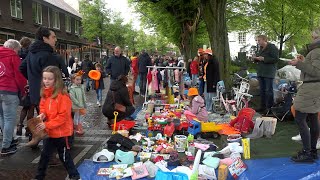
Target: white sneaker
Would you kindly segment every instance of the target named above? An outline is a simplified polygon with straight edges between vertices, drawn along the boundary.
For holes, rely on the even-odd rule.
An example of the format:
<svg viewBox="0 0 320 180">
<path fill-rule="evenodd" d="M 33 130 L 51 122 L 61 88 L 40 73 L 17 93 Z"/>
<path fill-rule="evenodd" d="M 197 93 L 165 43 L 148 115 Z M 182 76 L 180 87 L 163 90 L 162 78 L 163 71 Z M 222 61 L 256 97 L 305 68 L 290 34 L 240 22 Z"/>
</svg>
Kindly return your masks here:
<svg viewBox="0 0 320 180">
<path fill-rule="evenodd" d="M 301 141 L 302 140 L 300 134 L 297 135 L 292 137 L 292 140 L 297 141 Z"/>
<path fill-rule="evenodd" d="M 97 102 L 97 104 L 100 108 L 101 106 L 100 102 Z"/>
<path fill-rule="evenodd" d="M 316 149 L 320 149 L 320 138 L 318 138 L 317 142 Z"/>
<path fill-rule="evenodd" d="M 99 105 L 100 103 L 98 100 L 96 104 Z"/>
</svg>

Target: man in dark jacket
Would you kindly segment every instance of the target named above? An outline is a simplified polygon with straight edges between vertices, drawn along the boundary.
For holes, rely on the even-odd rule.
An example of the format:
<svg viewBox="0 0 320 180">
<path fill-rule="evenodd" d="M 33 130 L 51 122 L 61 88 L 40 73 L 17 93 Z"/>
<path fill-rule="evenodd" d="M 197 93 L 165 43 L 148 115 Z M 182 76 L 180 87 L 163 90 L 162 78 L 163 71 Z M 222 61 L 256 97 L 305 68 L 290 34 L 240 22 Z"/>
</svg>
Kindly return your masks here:
<svg viewBox="0 0 320 180">
<path fill-rule="evenodd" d="M 140 95 L 144 96 L 145 94 L 146 89 L 147 77 L 148 70 L 147 66 L 151 66 L 152 64 L 151 58 L 145 50 L 144 49 L 138 59 L 138 65 L 140 80 Z"/>
<path fill-rule="evenodd" d="M 128 83 L 128 78 L 124 75 L 120 75 L 117 80 L 112 81 L 106 98 L 102 109 L 102 113 L 108 118 L 108 123 L 110 126 L 113 122 L 114 116 L 115 107 L 114 109 L 115 103 L 118 103 L 126 107 L 126 111 L 124 112 L 118 112 L 117 121 L 119 121 L 127 117 L 128 117 L 134 113 L 135 109 L 130 101 L 128 89 L 126 86 L 127 81 Z"/>
<path fill-rule="evenodd" d="M 114 50 L 114 56 L 111 56 L 108 61 L 106 66 L 107 74 L 110 74 L 110 78 L 111 82 L 117 79 L 120 75 L 124 75 L 127 76 L 130 69 L 130 62 L 126 57 L 122 56 L 121 51 L 121 49 L 118 45 Z"/>
<path fill-rule="evenodd" d="M 26 58 L 22 62 L 19 68 L 20 72 L 28 79 L 29 87 L 30 104 L 31 104 L 30 108 L 30 112 L 34 112 L 34 109 L 39 106 L 40 98 L 40 93 L 42 77 L 42 70 L 46 67 L 51 65 L 59 67 L 67 78 L 69 74 L 67 70 L 66 65 L 63 60 L 62 57 L 55 53 L 54 50 L 57 39 L 55 33 L 51 30 L 45 27 L 39 27 L 36 33 L 35 42 L 29 46 L 29 52 Z M 31 140 L 31 134 L 27 129 L 27 134 Z M 54 162 L 57 158 L 53 158 Z M 27 117 L 27 121 L 28 119 L 31 117 Z"/>
<path fill-rule="evenodd" d="M 86 54 L 88 55 L 85 55 L 85 58 L 81 64 L 81 68 L 83 72 L 84 72 L 86 73 L 82 75 L 84 76 L 82 76 L 84 81 L 86 84 L 86 90 L 89 91 L 90 89 L 90 78 L 88 76 L 89 71 L 93 70 L 94 68 L 94 66 L 91 60 L 89 59 L 90 55 Z"/>
<path fill-rule="evenodd" d="M 267 114 L 274 103 L 273 86 L 273 82 L 277 68 L 276 65 L 279 59 L 278 52 L 279 54 L 277 47 L 273 44 L 269 43 L 266 36 L 264 35 L 260 35 L 257 37 L 258 43 L 259 47 L 260 46 L 259 50 L 256 55 L 257 56 L 252 58 L 257 64 L 257 74 L 259 82 L 260 88 L 260 95 L 261 103 L 260 110 L 263 114 Z"/>
<path fill-rule="evenodd" d="M 75 59 L 73 55 L 70 55 L 69 58 L 68 63 L 68 67 L 72 68 L 73 65 L 75 61 Z"/>
</svg>

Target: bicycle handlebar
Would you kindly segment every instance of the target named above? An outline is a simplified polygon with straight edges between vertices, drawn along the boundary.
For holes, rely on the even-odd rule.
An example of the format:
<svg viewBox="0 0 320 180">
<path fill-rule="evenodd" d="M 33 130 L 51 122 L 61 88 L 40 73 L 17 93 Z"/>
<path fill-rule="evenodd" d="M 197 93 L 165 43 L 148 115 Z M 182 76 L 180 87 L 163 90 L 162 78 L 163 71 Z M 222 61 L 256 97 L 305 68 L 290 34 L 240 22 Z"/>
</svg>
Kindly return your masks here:
<svg viewBox="0 0 320 180">
<path fill-rule="evenodd" d="M 239 74 L 235 73 L 234 74 L 235 76 L 243 80 L 248 81 L 249 81 L 249 80 L 240 76 Z"/>
</svg>

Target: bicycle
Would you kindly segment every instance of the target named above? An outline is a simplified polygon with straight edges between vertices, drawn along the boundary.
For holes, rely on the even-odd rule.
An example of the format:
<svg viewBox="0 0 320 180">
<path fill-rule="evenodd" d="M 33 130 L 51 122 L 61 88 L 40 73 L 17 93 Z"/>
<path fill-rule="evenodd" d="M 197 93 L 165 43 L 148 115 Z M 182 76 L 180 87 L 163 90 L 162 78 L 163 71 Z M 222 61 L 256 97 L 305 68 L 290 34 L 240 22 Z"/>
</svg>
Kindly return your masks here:
<svg viewBox="0 0 320 180">
<path fill-rule="evenodd" d="M 225 91 L 225 86 L 223 81 L 219 81 L 217 84 L 216 93 L 217 93 L 216 97 L 213 97 L 213 109 L 215 112 L 224 111 L 233 115 L 237 115 L 238 112 L 242 109 L 248 107 L 249 102 L 250 100 L 253 96 L 249 94 L 248 93 L 250 87 L 249 82 L 250 81 L 244 78 L 243 78 L 236 73 L 235 72 L 235 76 L 240 79 L 239 87 L 233 87 L 232 89 L 232 93 L 231 93 L 233 98 L 229 100 L 226 94 L 226 98 L 224 97 Z"/>
</svg>

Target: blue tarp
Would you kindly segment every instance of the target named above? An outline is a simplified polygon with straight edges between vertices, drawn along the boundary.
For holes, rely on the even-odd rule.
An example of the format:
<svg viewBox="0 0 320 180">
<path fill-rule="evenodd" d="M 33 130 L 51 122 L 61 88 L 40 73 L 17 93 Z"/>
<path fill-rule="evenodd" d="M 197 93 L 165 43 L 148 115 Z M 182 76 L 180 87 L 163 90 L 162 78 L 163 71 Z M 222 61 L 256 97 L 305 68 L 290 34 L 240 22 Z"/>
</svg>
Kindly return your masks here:
<svg viewBox="0 0 320 180">
<path fill-rule="evenodd" d="M 316 161 L 316 163 L 309 164 L 297 163 L 292 162 L 289 158 L 272 158 L 270 159 L 266 159 L 246 160 L 244 161 L 248 168 L 244 173 L 240 175 L 239 180 L 299 180 L 297 179 L 306 180 L 320 180 L 320 160 Z M 115 163 L 116 162 L 106 163 L 95 163 L 90 160 L 85 160 L 78 168 L 82 180 L 104 180 L 109 179 L 108 176 L 98 176 L 97 173 L 100 168 L 106 168 Z M 234 179 L 229 175 L 228 179 Z M 129 180 L 132 178 L 125 178 L 125 180 Z M 147 177 L 142 179 L 148 179 Z"/>
</svg>

